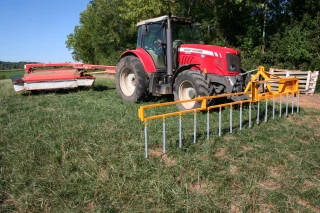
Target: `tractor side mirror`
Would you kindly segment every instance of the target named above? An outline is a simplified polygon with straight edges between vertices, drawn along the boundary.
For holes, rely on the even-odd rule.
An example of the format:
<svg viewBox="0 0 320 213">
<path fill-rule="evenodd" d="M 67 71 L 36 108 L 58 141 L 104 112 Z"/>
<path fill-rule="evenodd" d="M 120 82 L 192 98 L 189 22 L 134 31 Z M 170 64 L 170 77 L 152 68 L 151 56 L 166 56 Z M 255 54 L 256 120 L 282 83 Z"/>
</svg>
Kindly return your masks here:
<svg viewBox="0 0 320 213">
<path fill-rule="evenodd" d="M 146 25 L 146 24 L 142 26 L 142 36 L 148 36 L 150 32 L 149 29 L 149 25 Z"/>
</svg>

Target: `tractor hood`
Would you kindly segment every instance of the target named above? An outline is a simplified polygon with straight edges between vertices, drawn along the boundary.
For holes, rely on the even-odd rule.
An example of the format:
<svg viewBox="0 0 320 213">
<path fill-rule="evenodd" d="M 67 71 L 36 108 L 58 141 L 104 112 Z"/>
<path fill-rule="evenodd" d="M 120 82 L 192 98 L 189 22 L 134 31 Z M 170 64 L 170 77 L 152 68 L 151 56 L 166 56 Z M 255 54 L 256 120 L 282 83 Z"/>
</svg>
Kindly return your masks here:
<svg viewBox="0 0 320 213">
<path fill-rule="evenodd" d="M 187 64 L 195 64 L 198 66 L 193 69 L 199 69 L 206 73 L 210 74 L 214 74 L 222 76 L 232 76 L 236 75 L 240 73 L 240 51 L 235 49 L 218 46 L 213 45 L 193 44 L 183 44 L 179 46 L 179 50 L 178 61 L 181 66 Z"/>
<path fill-rule="evenodd" d="M 235 54 L 239 55 L 240 53 L 241 52 L 235 49 L 224 47 L 212 45 L 194 44 L 182 44 L 180 47 L 180 51 L 188 52 L 192 53 L 200 53 L 214 56 L 218 57 L 218 56 L 227 54 L 227 53 L 231 54 Z"/>
</svg>

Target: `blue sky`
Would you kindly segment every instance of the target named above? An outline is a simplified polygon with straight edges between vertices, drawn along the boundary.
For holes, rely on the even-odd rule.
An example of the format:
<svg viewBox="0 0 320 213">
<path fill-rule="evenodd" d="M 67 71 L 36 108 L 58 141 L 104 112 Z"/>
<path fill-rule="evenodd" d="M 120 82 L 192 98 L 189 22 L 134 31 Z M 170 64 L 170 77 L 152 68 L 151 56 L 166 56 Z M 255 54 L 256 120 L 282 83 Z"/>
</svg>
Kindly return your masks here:
<svg viewBox="0 0 320 213">
<path fill-rule="evenodd" d="M 79 24 L 80 13 L 85 10 L 90 0 L 0 0 L 0 61 L 8 61 L 12 62 L 25 61 L 48 62 L 56 62 L 75 61 L 72 59 L 71 52 L 66 47 L 65 43 L 68 34 L 73 33 L 74 27 Z"/>
</svg>

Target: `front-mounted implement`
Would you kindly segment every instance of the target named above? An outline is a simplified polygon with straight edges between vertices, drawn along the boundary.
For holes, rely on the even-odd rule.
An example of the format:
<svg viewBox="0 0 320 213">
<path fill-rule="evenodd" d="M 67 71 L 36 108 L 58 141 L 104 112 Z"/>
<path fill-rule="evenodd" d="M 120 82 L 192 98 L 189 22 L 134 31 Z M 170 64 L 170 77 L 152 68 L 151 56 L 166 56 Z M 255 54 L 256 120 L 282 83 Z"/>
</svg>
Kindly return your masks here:
<svg viewBox="0 0 320 213">
<path fill-rule="evenodd" d="M 141 106 L 138 111 L 138 115 L 141 121 L 144 122 L 145 140 L 145 149 L 146 157 L 148 157 L 148 146 L 149 142 L 148 137 L 148 122 L 159 119 L 163 119 L 163 152 L 166 153 L 166 118 L 175 116 L 179 118 L 179 148 L 182 148 L 182 117 L 186 114 L 194 114 L 194 144 L 197 140 L 197 112 L 207 112 L 207 125 L 206 132 L 207 138 L 209 141 L 210 133 L 210 112 L 214 109 L 219 109 L 218 122 L 218 136 L 222 136 L 222 110 L 229 107 L 230 109 L 230 114 L 229 118 L 230 122 L 230 134 L 233 130 L 233 109 L 236 105 L 240 110 L 240 121 L 239 125 L 240 131 L 243 127 L 243 106 L 248 105 L 249 114 L 248 119 L 248 127 L 252 128 L 252 105 L 257 104 L 256 116 L 257 124 L 260 122 L 260 102 L 264 101 L 266 105 L 264 115 L 264 121 L 267 122 L 269 116 L 271 113 L 274 120 L 276 112 L 275 110 L 276 98 L 279 102 L 279 109 L 278 111 L 280 118 L 284 112 L 287 117 L 289 113 L 289 96 L 291 99 L 291 112 L 293 115 L 296 104 L 296 111 L 299 112 L 299 99 L 298 78 L 280 78 L 264 71 L 264 67 L 260 66 L 257 73 L 253 75 L 244 92 L 220 94 L 221 95 L 198 97 L 193 99 L 171 102 Z M 154 114 L 158 108 L 167 107 L 171 105 L 178 105 L 185 103 L 189 103 L 193 104 L 197 103 L 199 107 L 197 108 L 171 112 L 162 114 L 157 114 L 147 115 L 147 110 L 151 108 Z M 225 98 L 228 97 L 238 101 L 236 101 L 214 105 L 207 105 L 208 100 Z M 278 84 L 277 89 L 271 88 L 271 84 Z M 272 104 L 272 109 L 270 113 L 268 110 L 270 101 Z M 248 97 L 248 99 L 244 100 L 237 98 L 244 96 Z M 264 91 L 260 90 L 265 86 L 267 89 Z M 285 112 L 282 111 L 282 106 L 285 106 Z M 271 76 L 275 77 L 277 79 L 271 79 Z M 285 99 L 285 104 L 281 103 Z M 298 99 L 295 101 L 295 97 Z"/>
</svg>

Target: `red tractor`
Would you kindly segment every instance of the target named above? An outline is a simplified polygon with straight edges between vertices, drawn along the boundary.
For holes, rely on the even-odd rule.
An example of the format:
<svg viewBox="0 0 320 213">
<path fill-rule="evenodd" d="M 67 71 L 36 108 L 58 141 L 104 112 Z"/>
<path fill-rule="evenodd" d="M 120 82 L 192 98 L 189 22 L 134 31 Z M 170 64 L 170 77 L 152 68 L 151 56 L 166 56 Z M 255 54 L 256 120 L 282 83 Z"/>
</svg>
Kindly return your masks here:
<svg viewBox="0 0 320 213">
<path fill-rule="evenodd" d="M 234 49 L 218 46 L 200 44 L 195 44 L 195 37 L 197 37 L 197 29 L 191 22 L 191 18 L 184 18 L 168 15 L 142 21 L 137 24 L 138 30 L 137 48 L 134 50 L 128 50 L 121 54 L 121 57 L 116 70 L 116 88 L 119 95 L 122 99 L 131 102 L 137 102 L 145 100 L 149 95 L 158 96 L 173 94 L 176 101 L 190 99 L 200 96 L 211 96 L 224 93 L 242 92 L 245 88 L 245 80 L 246 74 L 241 73 L 240 62 L 240 52 Z M 196 102 L 188 102 L 186 103 L 178 104 L 179 110 L 198 108 L 200 103 Z M 238 96 L 236 100 L 242 100 L 248 98 L 245 96 Z M 213 99 L 207 103 L 213 105 Z"/>
</svg>

